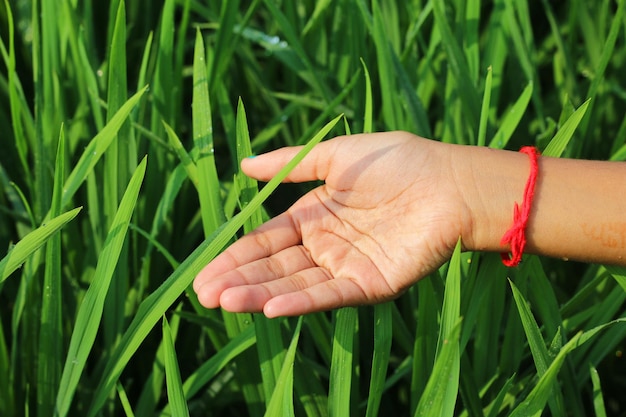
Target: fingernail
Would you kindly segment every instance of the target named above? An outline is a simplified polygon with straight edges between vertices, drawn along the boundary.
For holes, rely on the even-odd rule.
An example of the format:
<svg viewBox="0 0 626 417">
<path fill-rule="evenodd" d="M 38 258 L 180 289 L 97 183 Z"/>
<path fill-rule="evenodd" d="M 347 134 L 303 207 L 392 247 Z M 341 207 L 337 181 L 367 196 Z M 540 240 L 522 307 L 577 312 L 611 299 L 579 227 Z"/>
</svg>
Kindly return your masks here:
<svg viewBox="0 0 626 417">
<path fill-rule="evenodd" d="M 251 154 L 253 155 L 248 156 L 247 159 L 252 159 L 257 157 L 257 155 L 255 154 Z"/>
</svg>

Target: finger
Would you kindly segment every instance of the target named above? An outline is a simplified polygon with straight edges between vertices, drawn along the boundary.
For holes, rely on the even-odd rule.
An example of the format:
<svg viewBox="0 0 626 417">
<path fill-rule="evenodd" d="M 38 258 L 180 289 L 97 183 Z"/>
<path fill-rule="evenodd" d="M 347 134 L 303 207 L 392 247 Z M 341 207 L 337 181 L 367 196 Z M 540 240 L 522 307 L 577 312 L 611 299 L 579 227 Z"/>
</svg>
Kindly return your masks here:
<svg viewBox="0 0 626 417">
<path fill-rule="evenodd" d="M 226 290 L 233 287 L 244 286 L 249 286 L 277 280 L 296 273 L 302 270 L 315 266 L 309 254 L 301 245 L 288 248 L 270 257 L 261 259 L 247 264 L 218 276 L 213 279 L 198 283 L 196 291 L 199 300 L 202 305 L 208 308 L 215 308 L 219 306 L 221 294 Z"/>
<path fill-rule="evenodd" d="M 287 182 L 302 182 L 326 179 L 330 170 L 332 159 L 336 152 L 338 143 L 344 138 L 336 138 L 325 142 L 322 142 L 315 146 L 291 172 L 284 181 Z M 245 174 L 262 181 L 268 181 L 272 178 L 286 165 L 291 161 L 302 148 L 302 146 L 286 147 L 257 156 L 253 158 L 247 158 L 242 161 L 241 167 Z"/>
<path fill-rule="evenodd" d="M 202 269 L 194 280 L 193 287 L 196 292 L 204 283 L 213 279 L 217 276 L 259 259 L 265 258 L 277 253 L 286 248 L 298 245 L 301 240 L 300 230 L 296 226 L 290 213 L 286 212 L 272 219 L 246 235 L 239 239 Z"/>
<path fill-rule="evenodd" d="M 327 270 L 319 267 L 305 269 L 286 277 L 277 280 L 255 285 L 242 286 L 229 288 L 223 292 L 219 300 L 220 305 L 227 311 L 236 312 L 260 312 L 268 301 L 277 296 L 283 295 L 288 297 L 299 292 L 315 285 L 332 279 Z"/>
<path fill-rule="evenodd" d="M 384 299 L 370 300 L 358 283 L 351 279 L 345 279 L 339 278 L 325 281 L 300 291 L 287 294 L 278 295 L 266 301 L 263 308 L 263 312 L 268 318 L 272 318 L 282 316 L 296 316 L 316 312 L 325 311 L 348 306 L 355 306 L 384 301 Z"/>
</svg>

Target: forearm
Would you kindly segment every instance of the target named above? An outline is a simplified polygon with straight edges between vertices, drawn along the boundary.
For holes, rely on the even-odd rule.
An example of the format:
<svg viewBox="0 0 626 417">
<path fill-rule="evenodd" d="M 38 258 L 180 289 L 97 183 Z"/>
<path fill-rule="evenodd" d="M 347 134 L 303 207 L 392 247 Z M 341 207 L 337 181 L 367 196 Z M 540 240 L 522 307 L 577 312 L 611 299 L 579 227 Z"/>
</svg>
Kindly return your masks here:
<svg viewBox="0 0 626 417">
<path fill-rule="evenodd" d="M 526 252 L 573 260 L 626 265 L 626 163 L 592 161 L 539 157 L 539 174 L 526 233 L 527 241 Z M 466 148 L 471 174 L 469 179 L 475 183 L 476 195 L 467 197 L 474 213 L 471 234 L 468 240 L 468 249 L 495 251 L 508 250 L 500 245 L 501 237 L 512 224 L 514 203 L 521 202 L 530 167 L 528 156 L 520 153 L 476 148 Z"/>
</svg>

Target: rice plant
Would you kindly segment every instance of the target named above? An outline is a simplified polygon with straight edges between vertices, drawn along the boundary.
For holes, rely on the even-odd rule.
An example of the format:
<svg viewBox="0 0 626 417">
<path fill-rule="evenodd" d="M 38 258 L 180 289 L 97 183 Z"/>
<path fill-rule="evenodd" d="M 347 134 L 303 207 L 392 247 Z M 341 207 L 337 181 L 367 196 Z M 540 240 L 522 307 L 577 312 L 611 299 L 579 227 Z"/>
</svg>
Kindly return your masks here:
<svg viewBox="0 0 626 417">
<path fill-rule="evenodd" d="M 391 303 L 271 320 L 259 314 L 236 314 L 201 308 L 190 285 L 196 273 L 231 242 L 284 209 L 314 184 L 284 185 L 280 181 L 321 140 L 343 134 L 401 129 L 444 142 L 513 149 L 534 144 L 549 156 L 626 160 L 625 4 L 624 0 L 566 1 L 359 0 L 147 1 L 4 0 L 0 6 L 0 370 L 0 416 L 126 415 L 305 416 L 389 415 L 432 416 L 602 416 L 624 414 L 626 269 L 526 256 L 520 268 L 505 269 L 497 254 L 456 252 L 450 261 Z M 239 162 L 249 155 L 287 145 L 307 145 L 270 183 L 260 185 L 239 172 Z"/>
</svg>

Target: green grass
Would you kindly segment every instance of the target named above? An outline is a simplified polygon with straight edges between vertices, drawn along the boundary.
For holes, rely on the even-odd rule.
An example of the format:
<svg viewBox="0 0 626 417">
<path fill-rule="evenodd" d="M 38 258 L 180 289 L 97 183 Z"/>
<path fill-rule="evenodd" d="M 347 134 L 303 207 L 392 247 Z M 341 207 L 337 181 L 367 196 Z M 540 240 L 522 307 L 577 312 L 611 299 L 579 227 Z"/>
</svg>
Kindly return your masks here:
<svg viewBox="0 0 626 417">
<path fill-rule="evenodd" d="M 626 411 L 624 374 L 626 270 L 527 256 L 519 268 L 506 270 L 496 254 L 455 252 L 452 259 L 393 303 L 314 314 L 300 318 L 270 320 L 259 314 L 234 314 L 201 308 L 190 286 L 196 273 L 233 240 L 282 210 L 312 185 L 280 186 L 280 180 L 320 140 L 339 134 L 402 129 L 446 142 L 514 149 L 533 143 L 550 156 L 626 160 L 625 1 L 404 1 L 228 1 L 166 0 L 162 2 L 5 0 L 0 6 L 0 375 L 0 416 L 90 415 L 340 416 L 351 415 L 560 416 L 619 415 Z M 239 161 L 252 154 L 294 144 L 308 144 L 298 157 L 263 188 L 239 171 Z"/>
</svg>

